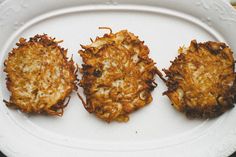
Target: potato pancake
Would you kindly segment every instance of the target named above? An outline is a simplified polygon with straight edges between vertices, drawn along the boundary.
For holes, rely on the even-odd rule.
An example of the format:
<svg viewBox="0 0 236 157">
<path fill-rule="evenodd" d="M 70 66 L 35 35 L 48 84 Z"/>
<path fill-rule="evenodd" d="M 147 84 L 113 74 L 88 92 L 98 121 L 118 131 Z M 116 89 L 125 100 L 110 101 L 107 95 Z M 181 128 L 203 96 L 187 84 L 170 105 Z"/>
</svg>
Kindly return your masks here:
<svg viewBox="0 0 236 157">
<path fill-rule="evenodd" d="M 26 113 L 45 113 L 49 115 L 57 115 L 61 116 L 63 114 L 63 110 L 66 105 L 65 100 L 74 89 L 76 89 L 76 75 L 75 73 L 76 69 L 72 60 L 69 61 L 66 56 L 68 51 L 58 45 L 59 42 L 55 41 L 55 38 L 51 38 L 46 35 L 37 35 L 27 41 L 22 37 L 16 45 L 19 47 L 13 49 L 9 54 L 8 58 L 4 61 L 5 68 L 4 70 L 7 74 L 7 87 L 11 94 L 9 102 L 4 100 L 7 106 L 17 108 Z"/>
<path fill-rule="evenodd" d="M 83 103 L 88 112 L 93 113 L 98 117 L 108 122 L 114 121 L 125 122 L 129 121 L 129 114 L 134 111 L 149 104 L 152 100 L 151 92 L 157 85 L 154 81 L 154 77 L 157 72 L 157 70 L 152 59 L 148 58 L 149 51 L 148 47 L 133 34 L 125 30 L 123 30 L 114 34 L 113 35 L 112 31 L 108 34 L 106 34 L 102 37 L 98 37 L 89 45 L 81 47 L 84 49 L 79 51 L 84 63 L 80 71 L 83 75 L 80 81 L 80 86 L 83 87 L 86 98 L 86 102 L 82 100 Z"/>
<path fill-rule="evenodd" d="M 185 48 L 183 47 L 179 49 L 179 55 L 172 63 L 168 70 L 163 70 L 168 78 L 166 82 L 168 89 L 164 94 L 167 95 L 176 109 L 186 114 L 187 117 L 192 118 L 200 118 L 204 119 L 209 118 L 213 118 L 218 116 L 230 109 L 234 107 L 235 97 L 236 93 L 235 68 L 235 62 L 233 57 L 233 53 L 229 47 L 226 44 L 218 42 L 213 42 L 211 41 L 203 43 L 197 43 L 194 39 L 191 43 L 189 48 Z"/>
</svg>

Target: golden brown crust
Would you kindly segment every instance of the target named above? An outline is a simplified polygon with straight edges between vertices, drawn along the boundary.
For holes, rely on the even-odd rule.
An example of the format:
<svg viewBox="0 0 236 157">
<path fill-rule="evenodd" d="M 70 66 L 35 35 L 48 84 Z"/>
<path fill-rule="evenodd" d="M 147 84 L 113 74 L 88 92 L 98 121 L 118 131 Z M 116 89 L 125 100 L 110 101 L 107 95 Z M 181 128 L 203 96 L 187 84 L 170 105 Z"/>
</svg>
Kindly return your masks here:
<svg viewBox="0 0 236 157">
<path fill-rule="evenodd" d="M 57 44 L 61 41 L 58 42 L 51 38 L 46 35 L 37 35 L 27 41 L 22 37 L 16 45 L 19 47 L 13 49 L 9 54 L 8 58 L 4 61 L 5 68 L 4 70 L 7 74 L 7 89 L 11 92 L 10 101 L 8 102 L 4 100 L 7 106 L 14 107 L 19 109 L 23 112 L 30 113 L 46 113 L 50 115 L 57 115 L 61 116 L 63 114 L 63 110 L 69 102 L 65 103 L 65 99 L 69 96 L 73 89 L 76 89 L 76 78 L 74 62 L 66 58 L 67 50 L 62 48 Z"/>
<path fill-rule="evenodd" d="M 164 94 L 168 96 L 172 103 L 175 108 L 180 111 L 185 113 L 189 118 L 212 118 L 216 117 L 220 115 L 226 111 L 234 107 L 235 98 L 236 92 L 236 83 L 235 78 L 233 53 L 228 46 L 223 43 L 213 42 L 197 43 L 194 39 L 188 49 L 184 48 L 179 49 L 180 54 L 172 63 L 168 70 L 163 69 L 168 79 L 166 82 L 168 89 Z"/>
<path fill-rule="evenodd" d="M 114 34 L 111 32 L 100 38 L 97 37 L 95 41 L 91 44 L 87 46 L 82 46 L 83 50 L 79 51 L 84 63 L 80 71 L 83 75 L 82 79 L 80 82 L 80 86 L 84 88 L 84 92 L 86 96 L 86 104 L 84 101 L 83 103 L 86 109 L 91 113 L 95 113 L 96 116 L 108 122 L 113 121 L 118 121 L 123 122 L 128 121 L 128 114 L 148 104 L 152 101 L 151 91 L 156 87 L 156 83 L 154 81 L 154 77 L 157 71 L 154 64 L 153 60 L 148 57 L 149 51 L 148 47 L 143 44 L 144 42 L 140 41 L 137 36 L 125 30 L 123 30 Z"/>
</svg>

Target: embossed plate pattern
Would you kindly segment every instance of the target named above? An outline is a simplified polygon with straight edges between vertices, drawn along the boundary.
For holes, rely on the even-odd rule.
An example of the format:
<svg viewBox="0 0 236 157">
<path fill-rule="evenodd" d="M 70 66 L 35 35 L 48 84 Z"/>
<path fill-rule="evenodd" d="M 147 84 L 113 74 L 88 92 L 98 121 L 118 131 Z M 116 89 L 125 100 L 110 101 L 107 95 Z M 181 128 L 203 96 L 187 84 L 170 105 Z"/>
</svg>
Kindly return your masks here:
<svg viewBox="0 0 236 157">
<path fill-rule="evenodd" d="M 119 156 L 123 155 L 136 156 L 190 156 L 212 157 L 219 156 L 227 156 L 236 150 L 236 127 L 235 123 L 236 115 L 235 108 L 220 117 L 212 120 L 189 120 L 183 115 L 172 108 L 168 99 L 161 94 L 167 87 L 156 77 L 158 86 L 153 93 L 153 102 L 148 106 L 132 114 L 128 123 L 105 123 L 86 112 L 75 93 L 73 93 L 70 103 L 66 109 L 63 117 L 30 116 L 8 108 L 2 102 L 0 106 L 0 149 L 8 156 L 26 157 L 31 156 L 111 156 Z M 169 61 L 174 59 L 177 54 L 177 50 L 180 45 L 188 45 L 193 38 L 199 41 L 213 40 L 227 42 L 236 52 L 236 31 L 236 13 L 227 1 L 219 0 L 203 0 L 199 1 L 189 0 L 180 0 L 176 2 L 169 0 L 69 0 L 51 0 L 46 2 L 42 0 L 21 0 L 17 1 L 11 0 L 0 1 L 0 50 L 1 72 L 3 68 L 3 62 L 9 52 L 21 36 L 27 38 L 36 34 L 46 33 L 58 39 L 63 39 L 62 47 L 68 48 L 69 55 L 73 54 L 76 62 L 81 65 L 81 59 L 77 54 L 81 44 L 88 44 L 90 37 L 94 39 L 96 36 L 104 34 L 105 30 L 98 30 L 98 26 L 109 26 L 115 32 L 125 28 L 138 35 L 150 49 L 150 55 L 157 64 L 158 68 L 166 68 L 170 65 Z M 9 94 L 5 85 L 5 74 L 2 71 L 0 80 L 0 99 L 9 99 Z M 78 89 L 81 94 L 83 89 Z"/>
</svg>

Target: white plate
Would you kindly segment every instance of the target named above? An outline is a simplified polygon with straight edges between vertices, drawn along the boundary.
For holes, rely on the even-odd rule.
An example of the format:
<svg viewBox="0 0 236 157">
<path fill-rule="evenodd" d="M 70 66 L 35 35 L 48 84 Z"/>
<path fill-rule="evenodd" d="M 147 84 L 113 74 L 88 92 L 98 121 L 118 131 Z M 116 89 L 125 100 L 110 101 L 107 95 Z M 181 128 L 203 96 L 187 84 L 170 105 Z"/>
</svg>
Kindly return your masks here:
<svg viewBox="0 0 236 157">
<path fill-rule="evenodd" d="M 150 105 L 132 114 L 128 123 L 119 123 L 115 122 L 108 124 L 99 120 L 93 115 L 86 112 L 76 94 L 72 93 L 72 98 L 62 117 L 32 116 L 25 115 L 18 111 L 7 108 L 2 101 L 0 107 L 0 149 L 8 156 L 26 157 L 31 156 L 109 156 L 119 156 L 123 155 L 136 156 L 179 156 L 183 157 L 196 156 L 206 157 L 227 156 L 236 151 L 236 110 L 234 109 L 213 120 L 189 120 L 182 114 L 174 110 L 166 96 L 162 96 L 162 92 L 167 89 L 161 80 L 156 79 L 158 86 L 152 94 L 154 99 Z M 68 49 L 69 55 L 74 54 L 74 60 L 81 65 L 81 60 L 77 53 L 80 48 L 80 44 L 88 44 L 90 38 L 102 35 L 108 31 L 98 29 L 99 26 L 107 26 L 112 28 L 114 32 L 124 29 L 127 29 L 140 37 L 150 49 L 150 56 L 155 60 L 158 69 L 168 68 L 171 62 L 177 55 L 178 46 L 188 45 L 193 38 L 200 42 L 211 40 L 227 42 L 235 52 L 236 50 L 236 14 L 228 2 L 217 0 L 200 1 L 188 0 L 181 0 L 177 1 L 167 0 L 111 0 L 107 1 L 101 0 L 52 0 L 48 1 L 38 0 L 6 0 L 0 4 L 0 59 L 1 63 L 0 94 L 0 99 L 9 99 L 9 93 L 6 88 L 5 74 L 3 72 L 3 62 L 20 37 L 28 38 L 37 34 L 46 33 L 50 36 L 65 40 L 61 45 Z"/>
</svg>

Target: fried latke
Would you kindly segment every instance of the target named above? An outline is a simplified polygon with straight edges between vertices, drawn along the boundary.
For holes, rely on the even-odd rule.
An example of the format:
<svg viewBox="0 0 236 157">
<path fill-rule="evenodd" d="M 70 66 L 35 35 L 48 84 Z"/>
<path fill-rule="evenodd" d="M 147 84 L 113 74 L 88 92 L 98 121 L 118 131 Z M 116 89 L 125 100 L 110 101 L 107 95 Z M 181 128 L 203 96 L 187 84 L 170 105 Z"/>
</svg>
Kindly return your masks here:
<svg viewBox="0 0 236 157">
<path fill-rule="evenodd" d="M 213 118 L 218 116 L 230 109 L 234 107 L 235 98 L 236 92 L 236 85 L 234 67 L 235 69 L 233 54 L 231 50 L 226 44 L 218 42 L 213 42 L 197 43 L 194 39 L 191 43 L 189 48 L 185 48 L 183 47 L 179 49 L 179 55 L 172 63 L 168 70 L 163 70 L 168 78 L 166 82 L 168 89 L 164 94 L 167 95 L 176 109 L 186 114 L 187 117 L 192 118 L 200 118 L 204 119 L 209 118 Z"/>
<path fill-rule="evenodd" d="M 68 51 L 58 45 L 58 42 L 51 38 L 46 35 L 37 35 L 27 41 L 23 38 L 20 38 L 19 43 L 15 44 L 19 47 L 13 49 L 9 54 L 8 58 L 4 61 L 5 68 L 4 70 L 7 74 L 7 87 L 11 94 L 9 102 L 4 100 L 7 106 L 17 108 L 26 113 L 45 113 L 49 115 L 57 115 L 61 116 L 63 114 L 63 110 L 67 104 L 64 100 L 68 97 L 69 102 L 69 95 L 73 89 L 76 89 L 76 75 L 75 73 L 76 69 L 72 60 L 68 60 L 66 56 Z"/>
<path fill-rule="evenodd" d="M 133 34 L 125 30 L 120 31 L 120 32 L 113 34 L 112 31 L 100 38 L 98 37 L 89 45 L 81 47 L 84 49 L 79 51 L 84 63 L 80 71 L 83 75 L 80 81 L 80 86 L 83 87 L 86 98 L 86 102 L 82 100 L 85 107 L 88 112 L 93 113 L 98 117 L 108 122 L 113 121 L 125 122 L 129 120 L 129 114 L 134 111 L 149 104 L 152 100 L 151 92 L 156 86 L 154 79 L 157 69 L 155 68 L 153 60 L 148 57 L 149 51 L 148 47 Z"/>
</svg>

